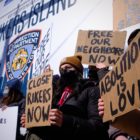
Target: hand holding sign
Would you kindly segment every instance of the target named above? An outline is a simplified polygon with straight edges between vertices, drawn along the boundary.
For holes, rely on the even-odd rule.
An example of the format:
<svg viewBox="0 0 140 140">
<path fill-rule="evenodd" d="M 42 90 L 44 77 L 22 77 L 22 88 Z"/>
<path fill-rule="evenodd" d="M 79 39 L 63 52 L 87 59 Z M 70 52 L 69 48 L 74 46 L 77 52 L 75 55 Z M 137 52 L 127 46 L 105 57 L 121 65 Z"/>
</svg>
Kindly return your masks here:
<svg viewBox="0 0 140 140">
<path fill-rule="evenodd" d="M 106 67 L 107 66 L 103 63 L 96 63 L 96 68 L 101 69 Z"/>
<path fill-rule="evenodd" d="M 63 114 L 60 110 L 56 109 L 51 109 L 49 113 L 49 118 L 51 125 L 55 125 L 61 127 L 63 122 Z"/>
<path fill-rule="evenodd" d="M 100 98 L 98 101 L 98 106 L 99 116 L 103 117 L 104 113 L 104 103 L 102 99 Z"/>
<path fill-rule="evenodd" d="M 3 110 L 1 111 L 7 110 L 5 109 L 9 106 L 5 105 L 4 106 L 3 105 L 1 109 Z"/>
<path fill-rule="evenodd" d="M 26 115 L 24 114 L 22 114 L 20 124 L 21 122 L 22 127 L 26 127 L 25 126 Z"/>
<path fill-rule="evenodd" d="M 61 127 L 61 126 L 63 122 L 63 114 L 60 110 L 56 109 L 51 109 L 49 113 L 49 119 L 47 120 L 50 120 L 50 124 L 53 125 L 55 125 Z M 26 115 L 24 114 L 22 114 L 21 121 L 20 122 L 22 126 L 22 127 L 26 127 L 25 126 Z"/>
</svg>

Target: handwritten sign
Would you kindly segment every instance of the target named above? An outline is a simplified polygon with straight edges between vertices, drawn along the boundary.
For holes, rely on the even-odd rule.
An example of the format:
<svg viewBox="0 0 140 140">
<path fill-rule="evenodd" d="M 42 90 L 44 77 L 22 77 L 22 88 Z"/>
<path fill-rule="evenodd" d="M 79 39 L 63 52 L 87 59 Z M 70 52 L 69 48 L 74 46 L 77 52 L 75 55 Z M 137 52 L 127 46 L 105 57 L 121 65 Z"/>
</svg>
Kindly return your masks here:
<svg viewBox="0 0 140 140">
<path fill-rule="evenodd" d="M 132 42 L 129 46 L 127 51 L 125 53 L 119 60 L 112 71 L 109 72 L 101 81 L 99 85 L 101 95 L 104 101 L 105 107 L 105 113 L 103 119 L 104 121 L 113 120 L 117 117 L 125 114 L 139 107 L 140 107 L 140 74 L 139 70 L 140 64 L 140 33 L 139 33 Z"/>
<path fill-rule="evenodd" d="M 51 38 L 50 36 L 51 34 L 51 29 L 52 31 L 51 26 L 47 31 L 38 48 L 35 50 L 34 55 L 35 57 L 34 58 L 33 73 L 33 77 L 39 76 L 39 75 L 43 74 L 44 70 L 48 67 L 49 63 L 48 64 L 50 53 L 50 48 L 51 40 L 50 42 Z"/>
<path fill-rule="evenodd" d="M 76 46 L 75 55 L 81 55 L 82 57 L 82 63 L 85 64 L 95 65 L 97 63 L 101 62 L 106 64 L 107 65 L 113 65 L 117 62 L 120 57 L 124 52 L 124 45 L 126 36 L 126 32 L 125 31 L 119 32 L 121 31 L 114 31 L 116 32 L 110 31 L 106 31 L 90 30 L 86 31 L 82 30 L 80 30 L 78 34 L 77 44 Z"/>
<path fill-rule="evenodd" d="M 28 86 L 26 98 L 26 122 L 25 124 L 26 128 L 41 126 L 49 126 L 50 124 L 49 120 L 48 119 L 48 115 L 51 108 L 52 96 L 52 71 L 47 71 L 46 73 L 42 75 L 32 79 L 28 81 Z"/>
<path fill-rule="evenodd" d="M 7 107 L 3 112 L 0 107 L 0 139 L 3 140 L 16 140 L 16 134 L 17 124 L 18 108 L 19 107 L 16 106 L 12 107 Z"/>
</svg>

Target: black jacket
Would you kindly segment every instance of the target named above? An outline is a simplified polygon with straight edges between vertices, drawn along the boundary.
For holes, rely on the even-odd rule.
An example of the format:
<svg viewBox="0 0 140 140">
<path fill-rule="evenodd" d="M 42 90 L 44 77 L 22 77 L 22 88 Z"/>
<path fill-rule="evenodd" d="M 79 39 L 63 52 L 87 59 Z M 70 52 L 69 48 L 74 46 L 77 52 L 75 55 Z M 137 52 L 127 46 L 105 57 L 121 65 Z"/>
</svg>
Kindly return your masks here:
<svg viewBox="0 0 140 140">
<path fill-rule="evenodd" d="M 46 127 L 34 128 L 30 129 L 30 133 L 32 133 L 36 134 L 43 140 L 52 140 L 56 139 L 67 140 L 79 140 L 83 139 L 90 140 L 108 140 L 108 132 L 107 134 L 108 127 L 105 126 L 102 122 L 101 118 L 99 117 L 98 110 L 98 100 L 100 96 L 98 87 L 92 86 L 88 83 L 90 85 L 88 88 L 87 84 L 85 84 L 81 87 L 83 88 L 82 92 L 77 95 L 73 94 L 70 96 L 68 98 L 64 104 L 63 106 L 59 107 L 59 109 L 63 112 L 64 118 L 62 127 Z"/>
</svg>

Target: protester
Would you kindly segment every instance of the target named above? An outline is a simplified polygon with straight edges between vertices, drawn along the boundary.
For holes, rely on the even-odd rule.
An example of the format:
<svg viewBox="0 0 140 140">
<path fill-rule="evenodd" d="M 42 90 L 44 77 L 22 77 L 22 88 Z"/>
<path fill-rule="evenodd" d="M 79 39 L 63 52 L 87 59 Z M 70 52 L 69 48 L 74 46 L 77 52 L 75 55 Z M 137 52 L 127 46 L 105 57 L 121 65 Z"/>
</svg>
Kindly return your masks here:
<svg viewBox="0 0 140 140">
<path fill-rule="evenodd" d="M 110 140 L 128 140 L 128 134 L 125 132 L 119 129 L 114 127 L 110 124 L 108 131 L 109 136 Z M 100 81 L 109 71 L 110 70 L 114 67 L 111 66 L 111 67 L 104 65 L 106 64 L 100 63 L 98 65 L 97 63 L 97 68 L 101 69 L 98 71 L 98 76 Z M 99 102 L 98 105 L 99 114 L 102 118 L 103 117 L 104 111 L 104 104 L 102 99 L 101 98 L 97 101 Z"/>
<path fill-rule="evenodd" d="M 86 83 L 82 82 L 84 81 L 82 77 L 83 71 L 83 67 L 81 63 L 80 58 L 77 56 L 69 56 L 71 57 L 66 57 L 61 61 L 59 69 L 60 71 L 59 87 L 55 96 L 55 100 L 52 104 L 52 108 L 49 113 L 49 118 L 51 125 L 52 126 L 40 127 L 36 127 L 28 129 L 26 140 L 32 140 L 30 139 L 41 140 L 52 140 L 56 139 L 67 140 L 79 140 L 84 139 L 91 140 L 89 139 L 96 140 L 109 140 L 108 134 L 107 132 L 108 128 L 109 127 L 104 125 L 100 116 L 99 117 L 98 109 L 99 89 L 95 86 L 91 86 L 87 87 Z M 26 125 L 25 124 L 25 114 L 24 114 L 21 119 L 22 126 Z M 86 89 L 85 87 L 86 84 Z"/>
<path fill-rule="evenodd" d="M 132 41 L 140 31 L 139 27 L 138 29 L 133 30 L 130 34 L 128 38 L 128 41 L 127 42 L 129 46 Z"/>
<path fill-rule="evenodd" d="M 89 68 L 91 69 L 93 68 L 95 70 L 91 70 L 88 72 L 90 72 L 89 76 L 90 80 L 91 80 L 95 81 L 95 78 L 93 77 L 98 77 L 98 81 L 96 80 L 96 83 L 100 84 L 99 83 L 99 82 L 113 67 L 106 66 L 104 63 L 97 63 L 96 66 L 91 67 Z M 114 127 L 113 128 L 110 124 L 108 132 L 110 140 L 127 140 L 127 138 L 128 134 Z M 100 110 L 100 116 L 104 115 L 102 113 L 103 110 Z M 97 70 L 96 72 L 94 67 L 96 67 L 96 71 Z"/>
<path fill-rule="evenodd" d="M 88 78 L 89 80 L 94 82 L 95 85 L 98 85 L 99 84 L 99 80 L 98 73 L 97 73 L 99 69 L 95 66 L 93 65 L 89 65 L 88 68 Z"/>
<path fill-rule="evenodd" d="M 22 114 L 23 114 L 25 106 L 25 99 L 22 93 L 20 87 L 21 89 L 21 81 L 17 79 L 13 79 L 13 80 L 8 81 L 5 86 L 4 90 L 3 97 L 0 102 L 0 107 L 1 107 L 3 111 L 8 107 L 14 106 L 18 106 L 18 116 L 17 129 L 16 140 L 22 140 L 24 138 L 21 134 L 20 136 L 20 119 Z"/>
<path fill-rule="evenodd" d="M 127 136 L 128 138 L 128 134 L 125 132 L 112 126 L 111 124 L 109 130 L 109 132 L 108 130 L 110 140 L 128 140 Z M 102 99 L 100 98 L 98 101 L 98 105 L 99 115 L 103 117 L 104 111 L 104 103 Z"/>
<path fill-rule="evenodd" d="M 109 136 L 111 140 L 138 140 L 136 137 L 132 136 L 129 135 L 125 132 L 110 125 L 109 132 Z M 132 31 L 130 35 L 129 34 L 128 42 L 127 40 L 128 45 L 130 45 L 132 41 L 140 31 L 140 29 L 135 29 L 137 30 Z M 98 105 L 99 115 L 102 116 L 103 116 L 104 112 L 104 103 L 102 99 L 100 98 L 98 101 Z M 103 74 L 102 77 L 103 79 L 104 76 L 107 72 Z"/>
</svg>

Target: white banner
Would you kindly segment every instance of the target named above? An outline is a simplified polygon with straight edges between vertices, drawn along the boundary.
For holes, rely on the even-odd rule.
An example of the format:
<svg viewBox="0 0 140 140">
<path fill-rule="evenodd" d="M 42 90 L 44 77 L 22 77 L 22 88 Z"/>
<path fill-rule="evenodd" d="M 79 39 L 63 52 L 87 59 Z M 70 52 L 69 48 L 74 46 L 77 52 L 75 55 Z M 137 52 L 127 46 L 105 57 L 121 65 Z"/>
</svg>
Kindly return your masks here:
<svg viewBox="0 0 140 140">
<path fill-rule="evenodd" d="M 12 107 L 9 107 L 4 110 L 3 111 L 0 107 L 0 139 L 3 140 L 15 140 L 16 138 L 16 133 L 17 123 L 18 107 L 16 106 Z"/>
</svg>

